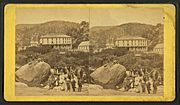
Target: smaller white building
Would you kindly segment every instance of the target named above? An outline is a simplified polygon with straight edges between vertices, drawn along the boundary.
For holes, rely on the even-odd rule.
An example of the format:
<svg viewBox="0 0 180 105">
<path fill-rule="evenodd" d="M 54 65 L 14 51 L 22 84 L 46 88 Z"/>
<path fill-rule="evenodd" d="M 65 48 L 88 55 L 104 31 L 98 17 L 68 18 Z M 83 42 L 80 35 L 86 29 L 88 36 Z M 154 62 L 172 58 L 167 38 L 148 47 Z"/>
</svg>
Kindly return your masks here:
<svg viewBox="0 0 180 105">
<path fill-rule="evenodd" d="M 31 40 L 30 43 L 30 47 L 37 46 L 39 45 L 38 41 L 35 41 Z"/>
<path fill-rule="evenodd" d="M 158 44 L 154 47 L 153 52 L 159 54 L 163 54 L 164 52 L 164 44 L 162 43 L 160 44 Z"/>
<path fill-rule="evenodd" d="M 78 51 L 87 52 L 91 51 L 90 50 L 90 42 L 88 41 L 85 41 L 81 42 L 78 46 Z"/>
<path fill-rule="evenodd" d="M 29 46 L 23 46 L 21 47 L 17 47 L 17 51 L 27 50 L 25 49 Z"/>
<path fill-rule="evenodd" d="M 107 49 L 112 49 L 114 46 L 114 44 L 112 43 L 107 43 L 106 46 Z"/>
</svg>

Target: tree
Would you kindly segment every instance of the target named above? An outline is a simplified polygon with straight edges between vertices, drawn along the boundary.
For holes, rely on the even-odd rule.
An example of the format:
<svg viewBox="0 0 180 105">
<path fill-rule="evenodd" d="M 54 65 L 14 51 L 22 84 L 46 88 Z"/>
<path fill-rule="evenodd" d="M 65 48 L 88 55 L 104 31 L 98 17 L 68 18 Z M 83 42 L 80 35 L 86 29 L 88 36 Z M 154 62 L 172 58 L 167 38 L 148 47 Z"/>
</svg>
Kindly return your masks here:
<svg viewBox="0 0 180 105">
<path fill-rule="evenodd" d="M 47 53 L 51 51 L 52 47 L 48 46 L 41 46 L 35 47 L 37 46 L 31 46 L 33 47 L 29 47 L 25 50 L 27 51 L 31 51 L 35 53 L 38 53 L 43 54 Z"/>
<path fill-rule="evenodd" d="M 128 54 L 121 56 L 120 56 L 116 58 L 120 64 L 121 64 L 127 68 L 125 69 L 137 69 L 144 68 L 152 70 L 154 68 L 156 68 L 162 71 L 161 72 L 163 71 L 163 56 L 158 54 L 150 54 L 142 53 L 141 56 L 137 57 L 133 55 L 135 54 L 131 53 L 128 53 Z"/>
<path fill-rule="evenodd" d="M 80 27 L 74 28 L 67 32 L 67 35 L 69 35 L 73 37 L 73 48 L 77 48 L 79 44 L 83 41 L 85 41 L 89 40 L 89 22 L 83 21 L 80 23 Z"/>
<path fill-rule="evenodd" d="M 106 49 L 102 51 L 102 53 L 106 53 L 110 55 L 119 56 L 125 55 L 128 51 L 126 48 L 116 48 L 112 49 Z"/>
</svg>

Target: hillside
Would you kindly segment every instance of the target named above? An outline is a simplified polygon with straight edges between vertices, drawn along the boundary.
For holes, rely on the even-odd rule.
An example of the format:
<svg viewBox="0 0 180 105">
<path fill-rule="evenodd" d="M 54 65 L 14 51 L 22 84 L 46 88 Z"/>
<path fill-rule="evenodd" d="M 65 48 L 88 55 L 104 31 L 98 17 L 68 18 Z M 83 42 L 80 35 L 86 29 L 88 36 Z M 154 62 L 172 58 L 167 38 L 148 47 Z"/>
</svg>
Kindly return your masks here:
<svg viewBox="0 0 180 105">
<path fill-rule="evenodd" d="M 81 41 L 86 40 L 88 40 L 89 39 L 94 46 L 95 44 L 95 47 L 105 47 L 105 44 L 109 41 L 108 39 L 114 40 L 115 39 L 122 36 L 140 36 L 148 39 L 149 41 L 150 49 L 152 49 L 155 45 L 159 43 L 163 43 L 163 33 L 164 35 L 163 29 L 163 25 L 161 24 L 153 25 L 137 23 L 128 23 L 115 26 L 95 26 L 89 29 L 87 28 L 89 27 L 88 23 L 82 21 L 82 23 L 77 23 L 66 21 L 50 21 L 48 22 L 47 22 L 39 24 L 20 24 L 16 25 L 16 42 L 17 46 L 26 46 L 30 44 L 30 40 L 33 39 L 37 39 L 44 35 L 49 34 L 66 34 L 72 36 L 76 42 L 75 43 L 76 47 Z M 81 26 L 84 25 L 84 29 L 82 31 Z M 91 30 L 90 31 L 90 32 L 87 31 Z"/>
<path fill-rule="evenodd" d="M 49 33 L 53 34 L 51 33 L 58 34 L 65 34 L 69 33 L 70 30 L 80 27 L 80 25 L 81 24 L 72 22 L 64 21 L 51 21 L 47 22 L 39 24 L 20 24 L 16 25 L 16 44 L 20 46 L 30 45 L 29 44 L 31 39 L 35 37 L 38 38 L 43 35 L 49 34 Z"/>
<path fill-rule="evenodd" d="M 96 26 L 92 27 L 90 31 L 92 32 L 90 33 L 96 32 L 97 33 L 110 29 L 114 27 L 115 26 Z"/>
<path fill-rule="evenodd" d="M 150 44 L 150 49 L 151 49 L 158 43 L 162 43 L 163 41 L 163 25 L 161 24 L 157 24 L 156 26 L 147 24 L 135 23 L 128 23 L 124 24 L 115 26 L 106 27 L 108 26 L 102 27 L 92 27 L 90 30 L 90 39 L 93 44 L 97 47 L 105 47 L 105 45 L 109 40 L 107 39 L 115 39 L 122 36 L 140 36 L 148 39 Z"/>
</svg>

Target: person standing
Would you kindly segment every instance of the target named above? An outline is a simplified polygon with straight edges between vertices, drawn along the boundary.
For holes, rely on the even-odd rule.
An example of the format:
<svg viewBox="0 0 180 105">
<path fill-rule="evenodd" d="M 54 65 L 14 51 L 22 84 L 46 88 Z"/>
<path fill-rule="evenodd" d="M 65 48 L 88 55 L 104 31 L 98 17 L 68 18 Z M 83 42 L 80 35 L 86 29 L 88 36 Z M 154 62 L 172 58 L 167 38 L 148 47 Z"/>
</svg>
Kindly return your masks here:
<svg viewBox="0 0 180 105">
<path fill-rule="evenodd" d="M 151 88 L 151 84 L 149 80 L 146 82 L 146 86 L 148 94 L 150 94 Z"/>
<path fill-rule="evenodd" d="M 55 78 L 53 74 L 52 73 L 48 79 L 49 90 L 54 88 L 55 84 Z"/>
<path fill-rule="evenodd" d="M 71 83 L 72 89 L 74 93 L 75 91 L 76 86 L 75 88 L 75 86 L 76 82 L 74 78 L 72 78 Z"/>
<path fill-rule="evenodd" d="M 136 78 L 135 76 L 135 82 L 136 92 L 139 93 L 140 93 L 142 89 L 141 86 L 142 77 L 139 73 Z"/>
<path fill-rule="evenodd" d="M 66 80 L 66 87 L 68 92 L 70 92 L 70 83 L 71 85 L 70 80 L 68 77 Z"/>
<path fill-rule="evenodd" d="M 144 80 L 142 78 L 141 83 L 142 93 L 145 93 L 146 89 L 145 88 L 146 85 Z"/>
<path fill-rule="evenodd" d="M 82 80 L 80 79 L 78 79 L 78 92 L 81 92 L 82 86 Z"/>
<path fill-rule="evenodd" d="M 156 94 L 157 90 L 157 81 L 155 80 L 153 80 L 153 94 Z"/>
<path fill-rule="evenodd" d="M 132 77 L 130 81 L 131 83 L 131 88 L 132 88 L 136 87 L 134 85 L 135 81 L 135 77 Z"/>
<path fill-rule="evenodd" d="M 85 72 L 83 72 L 82 81 L 84 83 L 88 82 L 87 81 L 87 76 Z"/>
</svg>

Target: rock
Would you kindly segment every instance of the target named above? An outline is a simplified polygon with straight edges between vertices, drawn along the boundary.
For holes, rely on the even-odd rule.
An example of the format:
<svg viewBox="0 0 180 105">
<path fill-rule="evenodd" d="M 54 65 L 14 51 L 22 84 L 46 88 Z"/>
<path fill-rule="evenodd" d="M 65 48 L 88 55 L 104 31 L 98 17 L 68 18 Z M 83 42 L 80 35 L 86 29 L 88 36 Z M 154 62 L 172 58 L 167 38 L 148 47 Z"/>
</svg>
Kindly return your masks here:
<svg viewBox="0 0 180 105">
<path fill-rule="evenodd" d="M 61 86 L 57 86 L 53 88 L 53 90 L 60 91 L 65 91 L 65 87 Z"/>
<path fill-rule="evenodd" d="M 55 90 L 60 91 L 61 89 L 61 87 L 59 86 L 55 87 L 52 89 Z"/>
<path fill-rule="evenodd" d="M 15 86 L 18 87 L 28 87 L 27 84 L 20 82 L 15 82 Z"/>
<path fill-rule="evenodd" d="M 64 87 L 60 87 L 61 91 L 65 91 L 65 88 Z"/>
<path fill-rule="evenodd" d="M 107 63 L 109 64 L 107 64 L 104 66 L 102 66 L 98 68 L 92 73 L 90 75 L 93 79 L 96 84 L 103 86 L 103 88 L 108 88 L 115 89 L 117 85 L 122 84 L 124 79 L 126 75 L 126 68 L 123 66 L 119 64 Z"/>
<path fill-rule="evenodd" d="M 103 89 L 103 87 L 99 85 L 91 84 L 89 84 L 88 87 L 90 89 L 95 89 L 93 90 L 99 89 Z"/>
<path fill-rule="evenodd" d="M 28 85 L 29 86 L 39 86 L 45 82 L 48 78 L 50 74 L 50 67 L 51 69 L 50 65 L 44 62 L 33 61 L 33 62 L 26 64 L 16 71 L 15 76 L 16 74 L 16 81 L 19 81 Z"/>
<path fill-rule="evenodd" d="M 140 89 L 138 88 L 136 88 L 135 91 L 136 93 L 140 93 Z"/>
<path fill-rule="evenodd" d="M 103 87 L 99 85 L 93 84 L 89 84 L 87 88 L 88 88 L 88 90 L 89 94 L 94 95 L 94 94 L 98 94 L 98 95 L 102 94 Z"/>
<path fill-rule="evenodd" d="M 49 89 L 49 85 L 47 85 L 43 87 L 46 89 Z"/>
<path fill-rule="evenodd" d="M 134 88 L 132 88 L 127 91 L 131 92 L 136 92 L 136 89 Z"/>
<path fill-rule="evenodd" d="M 118 90 L 124 92 L 125 90 L 125 88 L 123 87 Z"/>
</svg>

